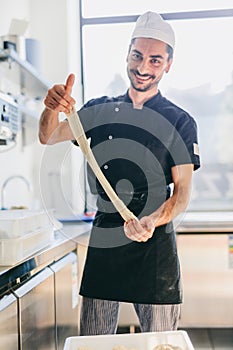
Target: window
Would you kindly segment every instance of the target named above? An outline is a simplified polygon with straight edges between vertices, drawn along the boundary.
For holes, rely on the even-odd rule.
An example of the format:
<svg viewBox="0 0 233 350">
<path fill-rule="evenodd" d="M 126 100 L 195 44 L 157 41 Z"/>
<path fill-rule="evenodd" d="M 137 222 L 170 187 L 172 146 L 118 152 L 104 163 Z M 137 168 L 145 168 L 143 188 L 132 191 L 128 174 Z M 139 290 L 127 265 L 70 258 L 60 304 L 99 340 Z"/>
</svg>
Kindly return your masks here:
<svg viewBox="0 0 233 350">
<path fill-rule="evenodd" d="M 228 9 L 229 16 L 218 16 L 207 18 L 191 16 L 191 12 L 187 14 L 187 19 L 178 20 L 175 19 L 171 22 L 176 34 L 177 41 L 172 69 L 162 80 L 159 86 L 162 94 L 189 112 L 196 120 L 198 124 L 202 167 L 194 175 L 194 180 L 190 210 L 233 210 L 233 139 L 232 135 L 233 125 L 233 43 L 230 36 L 233 31 L 233 9 Z M 130 37 L 135 23 L 121 21 L 117 23 L 95 24 L 93 19 L 93 25 L 83 25 L 83 52 L 84 96 L 85 102 L 91 98 L 103 95 L 118 95 L 125 92 L 128 86 L 128 80 L 126 72 L 126 59 Z M 184 1 L 176 2 L 176 9 L 172 7 L 174 1 L 161 1 L 161 5 L 156 7 L 163 11 L 167 7 L 171 11 L 183 10 L 222 9 L 230 4 L 230 1 Z M 98 2 L 99 8 L 95 10 L 90 1 L 85 1 L 85 16 L 113 15 L 107 12 L 104 6 L 104 0 Z M 132 6 L 135 11 L 145 12 L 145 3 L 153 3 L 148 1 L 144 1 L 143 8 Z M 132 13 L 126 8 L 127 0 L 121 7 L 118 0 L 118 10 L 124 8 L 125 13 Z M 115 15 L 121 13 L 116 11 Z"/>
<path fill-rule="evenodd" d="M 232 7 L 232 0 L 195 0 L 191 1 L 183 0 L 176 1 L 172 0 L 145 0 L 141 1 L 129 0 L 97 0 L 82 0 L 82 7 L 83 17 L 93 17 L 118 16 L 133 15 L 145 12 L 147 10 L 149 10 L 161 13 L 184 11 L 205 10 L 227 9 Z"/>
</svg>

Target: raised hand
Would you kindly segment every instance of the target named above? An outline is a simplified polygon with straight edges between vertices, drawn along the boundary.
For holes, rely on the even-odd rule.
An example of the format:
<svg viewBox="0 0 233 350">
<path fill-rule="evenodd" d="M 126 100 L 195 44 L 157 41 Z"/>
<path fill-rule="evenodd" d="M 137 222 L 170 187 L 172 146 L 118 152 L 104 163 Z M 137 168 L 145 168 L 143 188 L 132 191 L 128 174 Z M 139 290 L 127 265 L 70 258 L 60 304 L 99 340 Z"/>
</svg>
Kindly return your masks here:
<svg viewBox="0 0 233 350">
<path fill-rule="evenodd" d="M 44 101 L 45 106 L 49 109 L 53 111 L 60 112 L 69 113 L 69 112 L 76 101 L 71 97 L 72 89 L 72 88 L 74 84 L 75 78 L 74 74 L 70 74 L 67 79 L 65 84 L 58 84 L 54 85 L 51 89 L 49 89 L 46 97 Z"/>
</svg>

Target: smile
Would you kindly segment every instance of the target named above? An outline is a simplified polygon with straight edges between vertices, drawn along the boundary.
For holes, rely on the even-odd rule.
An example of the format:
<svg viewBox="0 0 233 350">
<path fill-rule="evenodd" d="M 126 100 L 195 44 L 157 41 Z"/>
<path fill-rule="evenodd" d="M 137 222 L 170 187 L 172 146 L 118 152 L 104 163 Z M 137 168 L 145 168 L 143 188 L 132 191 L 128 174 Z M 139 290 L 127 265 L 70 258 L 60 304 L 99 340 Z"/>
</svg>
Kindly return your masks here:
<svg viewBox="0 0 233 350">
<path fill-rule="evenodd" d="M 138 75 L 135 71 L 134 73 L 133 71 L 134 75 L 139 82 L 148 82 L 149 80 L 154 78 L 155 77 L 148 75 L 144 75 L 146 76 Z"/>
</svg>

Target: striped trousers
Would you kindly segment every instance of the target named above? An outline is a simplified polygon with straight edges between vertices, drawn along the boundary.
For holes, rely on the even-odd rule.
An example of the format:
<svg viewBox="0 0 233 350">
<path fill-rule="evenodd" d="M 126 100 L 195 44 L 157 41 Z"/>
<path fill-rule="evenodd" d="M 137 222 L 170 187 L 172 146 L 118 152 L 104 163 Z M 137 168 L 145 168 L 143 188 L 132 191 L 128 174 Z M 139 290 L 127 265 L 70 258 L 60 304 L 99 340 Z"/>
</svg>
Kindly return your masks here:
<svg viewBox="0 0 233 350">
<path fill-rule="evenodd" d="M 90 335 L 111 334 L 115 334 L 117 330 L 119 310 L 120 302 L 89 298 L 83 297 L 80 318 L 80 335 Z M 177 329 L 180 312 L 180 304 L 164 305 L 140 304 L 133 304 L 135 310 L 138 317 L 141 330 L 143 332 L 172 331 Z"/>
</svg>

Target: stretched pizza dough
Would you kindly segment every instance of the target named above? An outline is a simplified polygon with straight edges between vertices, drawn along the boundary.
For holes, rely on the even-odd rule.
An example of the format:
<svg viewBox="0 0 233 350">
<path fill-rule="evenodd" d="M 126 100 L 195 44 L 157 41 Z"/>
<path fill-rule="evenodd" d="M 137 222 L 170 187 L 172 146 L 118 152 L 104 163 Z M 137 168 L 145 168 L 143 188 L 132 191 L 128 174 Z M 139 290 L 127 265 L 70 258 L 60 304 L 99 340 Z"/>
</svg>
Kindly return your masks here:
<svg viewBox="0 0 233 350">
<path fill-rule="evenodd" d="M 67 114 L 69 124 L 75 138 L 79 146 L 87 160 L 94 173 L 111 201 L 121 216 L 126 222 L 131 219 L 135 219 L 137 220 L 136 216 L 132 213 L 118 196 L 109 183 L 99 166 L 95 158 L 88 142 L 83 128 L 79 117 L 74 107 L 73 107 L 69 114 Z"/>
<path fill-rule="evenodd" d="M 157 345 L 153 350 L 183 350 L 179 347 L 168 344 L 159 344 L 161 345 Z"/>
</svg>

